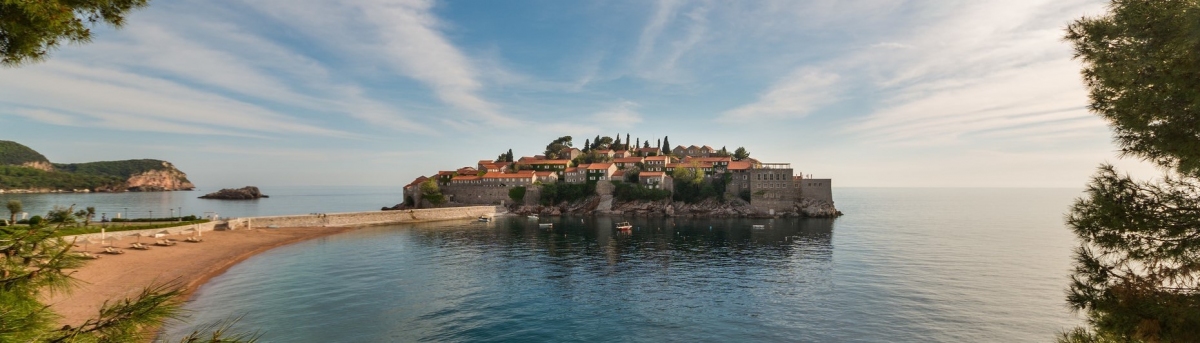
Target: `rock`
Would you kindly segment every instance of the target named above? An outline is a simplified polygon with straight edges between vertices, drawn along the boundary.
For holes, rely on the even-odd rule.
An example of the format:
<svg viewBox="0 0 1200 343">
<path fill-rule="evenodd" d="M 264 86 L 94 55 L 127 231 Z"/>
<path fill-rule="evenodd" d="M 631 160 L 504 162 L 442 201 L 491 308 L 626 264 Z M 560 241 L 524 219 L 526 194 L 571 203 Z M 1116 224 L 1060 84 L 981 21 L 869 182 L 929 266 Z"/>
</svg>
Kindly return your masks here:
<svg viewBox="0 0 1200 343">
<path fill-rule="evenodd" d="M 269 198 L 269 196 L 262 194 L 257 187 L 252 186 L 249 186 L 238 189 L 223 189 L 219 191 L 204 195 L 198 198 L 205 199 L 234 200 L 249 200 L 263 198 Z"/>
</svg>

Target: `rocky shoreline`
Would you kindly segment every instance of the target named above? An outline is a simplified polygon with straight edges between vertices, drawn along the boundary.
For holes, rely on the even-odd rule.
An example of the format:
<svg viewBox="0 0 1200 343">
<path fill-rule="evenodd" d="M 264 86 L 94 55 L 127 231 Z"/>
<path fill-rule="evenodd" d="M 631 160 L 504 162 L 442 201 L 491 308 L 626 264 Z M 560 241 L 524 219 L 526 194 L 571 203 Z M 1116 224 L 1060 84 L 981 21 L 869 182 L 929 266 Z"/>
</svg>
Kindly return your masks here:
<svg viewBox="0 0 1200 343">
<path fill-rule="evenodd" d="M 222 189 L 216 192 L 210 193 L 198 198 L 203 199 L 232 200 L 250 200 L 262 198 L 269 198 L 269 196 L 261 193 L 257 187 L 251 186 L 247 186 L 239 189 Z"/>
<path fill-rule="evenodd" d="M 761 212 L 740 199 L 731 200 L 724 203 L 713 200 L 707 200 L 699 203 L 691 204 L 666 200 L 656 201 L 640 201 L 614 202 L 610 210 L 605 211 L 597 210 L 602 200 L 600 196 L 591 196 L 580 201 L 552 206 L 538 205 L 509 205 L 509 212 L 520 215 L 541 215 L 545 216 L 572 215 L 613 215 L 659 217 L 703 217 L 726 218 L 763 218 L 786 217 L 835 218 L 844 214 L 835 208 L 832 203 L 809 199 L 804 199 L 796 203 L 790 211 L 777 212 L 773 214 Z"/>
</svg>

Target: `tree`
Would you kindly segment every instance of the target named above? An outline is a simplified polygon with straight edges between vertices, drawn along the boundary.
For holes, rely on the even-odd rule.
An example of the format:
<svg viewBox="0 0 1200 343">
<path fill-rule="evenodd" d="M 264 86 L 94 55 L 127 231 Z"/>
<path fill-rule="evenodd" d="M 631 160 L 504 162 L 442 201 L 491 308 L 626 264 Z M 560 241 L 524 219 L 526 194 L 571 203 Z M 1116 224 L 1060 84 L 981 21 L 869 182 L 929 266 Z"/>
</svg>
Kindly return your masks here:
<svg viewBox="0 0 1200 343">
<path fill-rule="evenodd" d="M 41 300 L 41 296 L 48 293 L 69 291 L 72 285 L 78 283 L 66 270 L 79 269 L 87 260 L 83 255 L 69 251 L 73 245 L 59 236 L 57 231 L 38 224 L 33 224 L 28 228 L 0 227 L 0 240 L 6 243 L 0 250 L 0 287 L 3 291 L 0 304 L 0 342 L 120 342 L 145 341 L 149 330 L 159 326 L 165 319 L 178 317 L 183 289 L 173 284 L 161 284 L 145 288 L 137 296 L 106 303 L 95 317 L 76 327 L 55 327 L 55 316 Z M 233 337 L 215 331 L 211 334 L 193 333 L 183 338 L 181 342 L 253 342 L 258 338 L 253 335 L 237 335 Z"/>
<path fill-rule="evenodd" d="M 630 134 L 627 133 L 625 139 L 623 147 L 623 150 L 629 150 L 630 142 L 631 144 L 630 138 Z M 633 145 L 634 148 L 636 148 L 639 146 L 637 145 Z"/>
<path fill-rule="evenodd" d="M 512 162 L 514 161 L 514 157 L 513 153 L 511 149 L 509 149 L 506 154 L 506 162 Z"/>
<path fill-rule="evenodd" d="M 561 158 L 560 154 L 566 149 L 572 147 L 572 136 L 563 136 L 556 139 L 547 145 L 543 154 L 550 159 L 557 159 Z M 584 149 L 587 150 L 587 144 L 585 144 Z M 511 153 L 508 157 L 512 158 Z"/>
<path fill-rule="evenodd" d="M 740 147 L 735 150 L 735 151 L 733 155 L 733 159 L 738 161 L 743 160 L 749 158 L 750 154 L 744 147 Z"/>
<path fill-rule="evenodd" d="M 75 224 L 77 220 L 76 214 L 73 209 L 74 205 L 66 208 L 56 205 L 47 213 L 46 220 L 47 224 L 56 224 L 55 228 L 61 228 L 61 227 Z"/>
<path fill-rule="evenodd" d="M 510 198 L 516 203 L 522 202 L 524 198 L 527 191 L 525 187 L 519 186 L 510 189 L 508 194 Z"/>
<path fill-rule="evenodd" d="M 92 37 L 91 27 L 101 22 L 119 28 L 125 23 L 125 17 L 131 10 L 147 6 L 149 0 L 89 0 L 77 1 L 55 0 L 41 1 L 0 1 L 0 64 L 12 67 L 27 63 L 43 61 L 51 51 L 64 42 L 77 44 L 89 42 Z"/>
<path fill-rule="evenodd" d="M 582 150 L 582 152 L 588 152 L 592 150 L 592 147 L 589 139 L 585 139 L 585 142 L 584 147 Z"/>
<path fill-rule="evenodd" d="M 615 141 L 611 144 L 611 149 L 615 150 L 619 150 L 622 144 L 621 139 L 619 133 L 616 137 Z"/>
<path fill-rule="evenodd" d="M 439 206 L 447 202 L 446 197 L 441 193 L 437 183 L 430 179 L 420 184 L 419 189 L 420 189 L 422 198 L 429 201 L 433 206 Z"/>
<path fill-rule="evenodd" d="M 1111 123 L 1117 142 L 1124 156 L 1133 156 L 1161 165 L 1165 174 L 1161 181 L 1137 181 L 1104 164 L 1089 183 L 1085 197 L 1077 200 L 1067 218 L 1067 224 L 1079 238 L 1067 300 L 1072 309 L 1086 313 L 1090 328 L 1077 328 L 1058 337 L 1063 342 L 1132 341 L 1163 342 L 1194 341 L 1200 334 L 1200 263 L 1195 256 L 1200 256 L 1200 105 L 1200 80 L 1194 76 L 1200 74 L 1200 3 L 1191 0 L 1130 1 L 1114 0 L 1105 15 L 1079 19 L 1068 26 L 1066 39 L 1074 45 L 1075 57 L 1083 62 L 1082 76 L 1089 91 L 1090 109 Z"/>
<path fill-rule="evenodd" d="M 23 205 L 21 201 L 17 200 L 9 200 L 7 204 L 7 208 L 10 213 L 10 222 L 15 223 L 17 214 L 23 211 Z"/>
<path fill-rule="evenodd" d="M 647 141 L 644 142 L 644 147 L 642 148 L 650 148 L 649 142 Z"/>
<path fill-rule="evenodd" d="M 601 138 L 598 134 L 592 141 L 592 149 L 603 149 L 600 143 Z"/>
<path fill-rule="evenodd" d="M 661 144 L 660 145 L 662 152 L 663 155 L 668 155 L 672 152 L 669 146 L 670 145 L 668 136 L 664 136 L 664 139 L 663 139 Z"/>
</svg>

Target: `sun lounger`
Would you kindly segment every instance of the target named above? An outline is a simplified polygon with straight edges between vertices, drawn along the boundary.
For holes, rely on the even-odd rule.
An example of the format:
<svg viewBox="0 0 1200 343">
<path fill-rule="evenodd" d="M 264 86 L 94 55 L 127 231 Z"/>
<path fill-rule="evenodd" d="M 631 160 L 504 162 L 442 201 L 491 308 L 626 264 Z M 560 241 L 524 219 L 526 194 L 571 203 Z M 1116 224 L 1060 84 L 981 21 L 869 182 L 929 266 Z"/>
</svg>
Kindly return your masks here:
<svg viewBox="0 0 1200 343">
<path fill-rule="evenodd" d="M 172 246 L 178 243 L 165 239 L 161 239 L 163 240 L 159 240 L 154 244 L 161 246 Z"/>
<path fill-rule="evenodd" d="M 125 251 L 118 249 L 110 247 L 106 247 L 104 251 L 104 253 L 113 254 L 121 254 L 125 253 Z"/>
<path fill-rule="evenodd" d="M 132 243 L 131 246 L 131 248 L 135 249 L 144 250 L 149 250 L 149 246 L 139 243 Z"/>
<path fill-rule="evenodd" d="M 82 257 L 90 259 L 96 259 L 100 258 L 100 256 L 91 254 L 87 252 L 82 252 L 81 255 Z"/>
<path fill-rule="evenodd" d="M 195 243 L 201 242 L 204 241 L 200 238 L 196 237 L 189 237 L 184 241 Z"/>
</svg>

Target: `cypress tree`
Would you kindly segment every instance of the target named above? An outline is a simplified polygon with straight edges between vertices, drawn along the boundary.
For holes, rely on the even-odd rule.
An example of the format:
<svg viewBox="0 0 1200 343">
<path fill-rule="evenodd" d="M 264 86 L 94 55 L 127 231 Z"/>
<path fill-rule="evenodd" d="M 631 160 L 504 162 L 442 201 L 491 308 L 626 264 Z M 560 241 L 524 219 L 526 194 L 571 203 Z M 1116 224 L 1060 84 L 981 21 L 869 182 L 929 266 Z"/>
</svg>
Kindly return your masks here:
<svg viewBox="0 0 1200 343">
<path fill-rule="evenodd" d="M 661 149 L 664 155 L 667 155 L 671 153 L 669 140 L 669 136 L 664 136 L 664 140 L 663 138 L 662 143 Z"/>
</svg>

